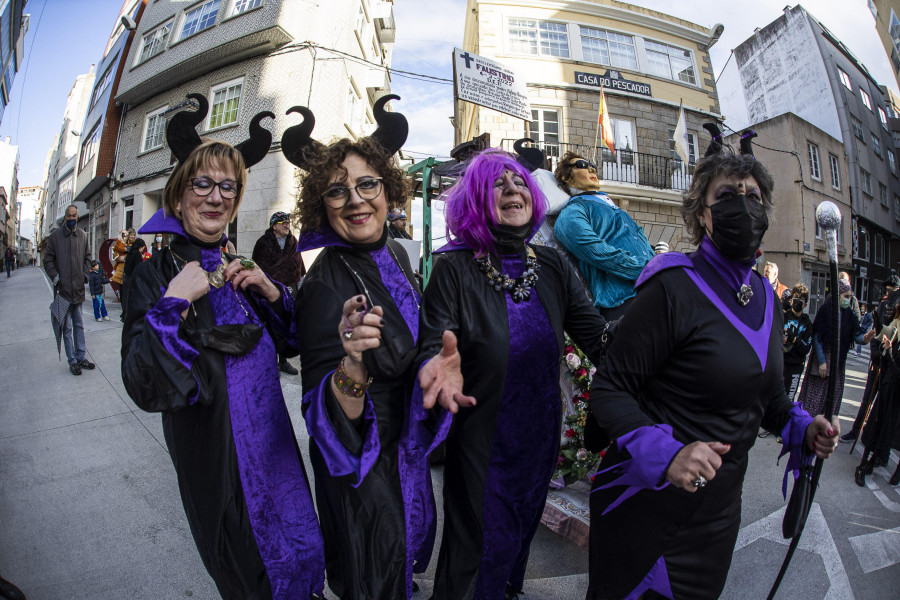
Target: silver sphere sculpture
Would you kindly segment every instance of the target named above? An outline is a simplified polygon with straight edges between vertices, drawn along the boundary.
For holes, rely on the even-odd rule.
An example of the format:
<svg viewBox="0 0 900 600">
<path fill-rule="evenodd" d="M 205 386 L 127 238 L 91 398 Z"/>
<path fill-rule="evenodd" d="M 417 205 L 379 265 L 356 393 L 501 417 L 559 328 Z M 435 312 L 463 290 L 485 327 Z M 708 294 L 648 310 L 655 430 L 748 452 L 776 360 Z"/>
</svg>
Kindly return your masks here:
<svg viewBox="0 0 900 600">
<path fill-rule="evenodd" d="M 823 201 L 816 209 L 816 221 L 821 228 L 828 230 L 839 230 L 842 219 L 840 211 L 837 205 L 830 201 Z"/>
</svg>

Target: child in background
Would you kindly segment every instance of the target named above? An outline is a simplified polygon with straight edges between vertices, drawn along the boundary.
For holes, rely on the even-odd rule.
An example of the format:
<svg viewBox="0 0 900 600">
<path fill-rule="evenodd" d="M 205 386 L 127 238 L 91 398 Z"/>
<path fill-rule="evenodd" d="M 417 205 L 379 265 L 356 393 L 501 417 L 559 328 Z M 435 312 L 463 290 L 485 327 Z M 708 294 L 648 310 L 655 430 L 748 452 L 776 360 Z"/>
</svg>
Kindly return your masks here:
<svg viewBox="0 0 900 600">
<path fill-rule="evenodd" d="M 98 322 L 105 320 L 110 321 L 104 301 L 104 284 L 110 283 L 110 279 L 106 278 L 104 273 L 101 272 L 98 261 L 92 259 L 91 264 L 91 271 L 89 277 L 89 286 L 91 297 L 92 295 L 95 318 Z"/>
</svg>

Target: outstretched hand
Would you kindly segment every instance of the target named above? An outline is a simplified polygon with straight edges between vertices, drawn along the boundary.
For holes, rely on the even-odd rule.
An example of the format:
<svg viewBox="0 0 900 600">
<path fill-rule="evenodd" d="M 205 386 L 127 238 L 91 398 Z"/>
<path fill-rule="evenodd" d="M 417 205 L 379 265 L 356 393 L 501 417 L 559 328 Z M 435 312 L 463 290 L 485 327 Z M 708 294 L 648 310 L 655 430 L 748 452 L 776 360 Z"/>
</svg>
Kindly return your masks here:
<svg viewBox="0 0 900 600">
<path fill-rule="evenodd" d="M 440 353 L 425 364 L 418 375 L 419 383 L 423 391 L 423 405 L 425 409 L 431 409 L 436 403 L 453 414 L 457 413 L 460 407 L 470 407 L 476 405 L 476 398 L 462 394 L 463 384 L 463 378 L 461 372 L 461 358 L 457 348 L 457 340 L 453 331 L 445 330 L 442 337 L 442 348 Z"/>
</svg>

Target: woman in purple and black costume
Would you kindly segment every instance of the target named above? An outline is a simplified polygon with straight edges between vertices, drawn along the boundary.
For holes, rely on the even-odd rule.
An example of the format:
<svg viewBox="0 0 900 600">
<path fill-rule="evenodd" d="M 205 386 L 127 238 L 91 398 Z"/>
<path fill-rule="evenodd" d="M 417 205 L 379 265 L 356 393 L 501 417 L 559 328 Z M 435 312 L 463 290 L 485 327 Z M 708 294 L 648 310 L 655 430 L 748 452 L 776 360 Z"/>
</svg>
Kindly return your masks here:
<svg viewBox="0 0 900 600">
<path fill-rule="evenodd" d="M 128 393 L 142 410 L 161 413 L 164 437 L 175 468 L 186 515 L 200 555 L 221 596 L 228 599 L 273 598 L 286 600 L 319 598 L 324 588 L 324 550 L 312 496 L 280 386 L 275 345 L 288 334 L 294 300 L 282 285 L 272 282 L 254 262 L 221 252 L 225 231 L 237 212 L 246 178 L 246 165 L 255 164 L 267 154 L 272 136 L 258 125 L 260 119 L 272 113 L 260 113 L 251 122 L 251 139 L 235 147 L 220 141 L 201 141 L 194 128 L 205 116 L 208 105 L 204 96 L 190 94 L 200 105 L 200 111 L 184 111 L 169 120 L 167 142 L 179 162 L 164 188 L 162 208 L 141 229 L 142 233 L 171 233 L 171 244 L 137 267 L 129 279 L 127 316 L 122 335 L 122 377 Z"/>
<path fill-rule="evenodd" d="M 410 261 L 401 245 L 388 237 L 385 222 L 387 211 L 403 205 L 408 194 L 403 175 L 390 159 L 407 138 L 408 128 L 404 116 L 383 110 L 390 95 L 378 99 L 373 110 L 379 126 L 372 136 L 355 141 L 342 139 L 326 147 L 310 138 L 315 118 L 305 106 L 290 109 L 303 115 L 304 122 L 285 131 L 281 145 L 287 159 L 305 171 L 296 213 L 301 226 L 297 251 L 323 248 L 306 275 L 296 297 L 295 318 L 302 367 L 303 411 L 310 437 L 310 459 L 314 468 L 317 503 L 324 538 L 328 586 L 342 600 L 398 600 L 413 595 L 413 573 L 427 568 L 434 540 L 435 512 L 431 481 L 424 456 L 421 468 L 412 468 L 402 443 L 414 377 L 419 318 L 420 294 Z"/>
<path fill-rule="evenodd" d="M 443 426 L 431 446 L 447 436 L 444 472 L 444 529 L 435 577 L 434 600 L 494 600 L 517 597 L 522 590 L 531 541 L 539 523 L 558 454 L 561 414 L 559 402 L 559 363 L 564 347 L 564 329 L 594 361 L 598 361 L 606 322 L 589 301 L 570 261 L 556 249 L 528 244 L 545 217 L 545 199 L 528 171 L 506 152 L 486 151 L 470 162 L 465 174 L 448 195 L 446 214 L 449 244 L 443 248 L 425 292 L 420 329 L 420 361 L 424 362 L 418 382 L 429 384 L 434 376 L 430 371 L 448 337 L 456 336 L 462 364 L 464 402 L 449 402 L 438 396 Z M 434 404 L 436 393 L 426 391 L 420 404 L 413 404 L 412 423 L 417 423 Z M 452 411 L 452 430 L 446 435 Z"/>
<path fill-rule="evenodd" d="M 786 396 L 782 374 L 782 308 L 770 285 L 752 268 L 767 226 L 774 182 L 763 165 L 753 159 L 749 133 L 741 141 L 742 154 L 723 153 L 717 138 L 697 166 L 691 187 L 685 194 L 682 211 L 686 226 L 699 250 L 687 255 L 673 252 L 659 255 L 648 264 L 636 283 L 637 294 L 593 380 L 591 407 L 598 421 L 614 440 L 592 485 L 589 588 L 586 599 L 685 598 L 717 598 L 724 586 L 740 524 L 742 487 L 749 452 L 761 427 L 784 438 L 783 454 L 791 452 L 787 469 L 796 469 L 815 455 L 827 458 L 836 446 L 839 429 L 819 415 L 815 420 Z"/>
</svg>

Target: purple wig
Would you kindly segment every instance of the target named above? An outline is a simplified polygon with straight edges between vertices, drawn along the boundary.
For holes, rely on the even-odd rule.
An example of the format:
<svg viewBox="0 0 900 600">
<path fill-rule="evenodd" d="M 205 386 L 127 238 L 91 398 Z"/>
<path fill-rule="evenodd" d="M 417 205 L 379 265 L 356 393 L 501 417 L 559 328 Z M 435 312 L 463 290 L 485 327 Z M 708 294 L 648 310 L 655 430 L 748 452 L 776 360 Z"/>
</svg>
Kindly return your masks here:
<svg viewBox="0 0 900 600">
<path fill-rule="evenodd" d="M 545 197 L 527 169 L 518 163 L 513 156 L 506 152 L 496 149 L 488 149 L 476 156 L 469 164 L 464 175 L 448 192 L 445 214 L 447 226 L 447 236 L 450 244 L 470 247 L 479 256 L 496 252 L 494 237 L 490 230 L 491 226 L 496 226 L 493 195 L 494 183 L 507 170 L 522 178 L 531 194 L 533 211 L 532 222 L 532 236 L 543 222 L 547 209 Z"/>
</svg>

